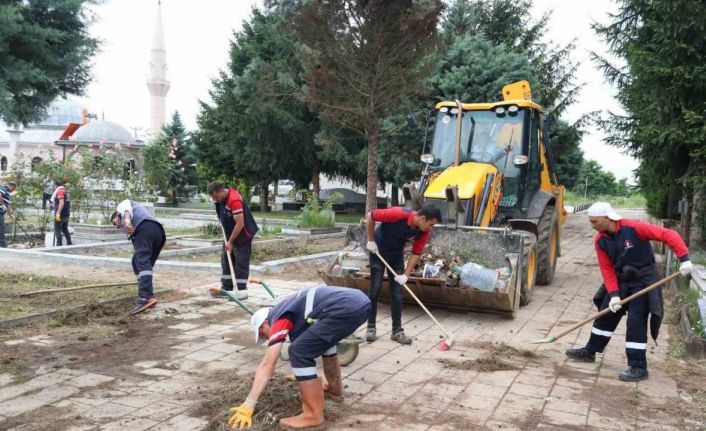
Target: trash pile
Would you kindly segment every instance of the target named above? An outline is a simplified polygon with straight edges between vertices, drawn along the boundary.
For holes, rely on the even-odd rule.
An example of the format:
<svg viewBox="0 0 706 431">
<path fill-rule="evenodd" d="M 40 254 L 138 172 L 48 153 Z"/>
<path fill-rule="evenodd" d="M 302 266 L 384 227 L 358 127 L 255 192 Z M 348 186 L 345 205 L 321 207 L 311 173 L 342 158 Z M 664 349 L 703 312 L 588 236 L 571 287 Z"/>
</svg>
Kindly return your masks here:
<svg viewBox="0 0 706 431">
<path fill-rule="evenodd" d="M 506 290 L 511 274 L 510 264 L 506 256 L 499 250 L 480 250 L 475 246 L 471 246 L 457 250 L 445 250 L 441 247 L 432 245 L 426 248 L 420 259 L 421 263 L 412 274 L 413 277 L 440 279 L 445 280 L 447 287 L 473 288 L 484 291 L 491 291 L 496 287 L 502 291 Z"/>
</svg>

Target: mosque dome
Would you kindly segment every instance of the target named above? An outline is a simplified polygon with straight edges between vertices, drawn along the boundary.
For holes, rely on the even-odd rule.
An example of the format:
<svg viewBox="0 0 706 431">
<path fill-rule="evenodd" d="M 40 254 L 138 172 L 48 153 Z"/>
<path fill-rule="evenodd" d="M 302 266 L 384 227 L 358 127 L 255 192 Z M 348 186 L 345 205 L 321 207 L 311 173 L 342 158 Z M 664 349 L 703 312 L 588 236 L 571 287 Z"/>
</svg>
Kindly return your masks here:
<svg viewBox="0 0 706 431">
<path fill-rule="evenodd" d="M 128 130 L 116 123 L 104 120 L 94 120 L 82 126 L 70 137 L 70 141 L 85 143 L 98 143 L 102 142 L 108 144 L 134 144 L 137 142 Z"/>
<path fill-rule="evenodd" d="M 36 126 L 54 126 L 65 127 L 70 123 L 76 123 L 81 124 L 83 118 L 81 106 L 66 99 L 58 98 L 47 108 L 47 116 L 43 119 L 33 124 Z"/>
</svg>

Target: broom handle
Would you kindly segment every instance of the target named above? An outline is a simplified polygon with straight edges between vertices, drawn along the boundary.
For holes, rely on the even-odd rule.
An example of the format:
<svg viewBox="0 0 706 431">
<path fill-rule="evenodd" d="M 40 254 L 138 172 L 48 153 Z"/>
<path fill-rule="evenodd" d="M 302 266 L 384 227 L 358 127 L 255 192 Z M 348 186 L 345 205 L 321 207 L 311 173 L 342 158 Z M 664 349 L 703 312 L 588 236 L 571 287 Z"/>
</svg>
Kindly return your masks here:
<svg viewBox="0 0 706 431">
<path fill-rule="evenodd" d="M 417 297 L 407 285 L 406 283 L 403 285 L 407 291 L 413 298 L 418 304 L 440 328 L 447 338 L 451 338 L 449 334 L 446 330 L 437 320 L 431 313 L 427 308 Z M 392 273 L 396 278 L 398 274 L 393 270 L 385 259 L 381 255 L 378 250 L 375 253 L 380 259 L 391 273 Z"/>
<path fill-rule="evenodd" d="M 226 254 L 229 265 L 232 282 L 233 286 L 237 287 L 234 268 L 233 269 L 233 264 L 231 256 L 231 252 L 227 251 L 229 250 L 224 250 Z M 227 239 L 225 232 L 224 226 L 220 223 L 219 223 L 222 232 L 224 243 L 224 249 L 228 240 Z"/>
<path fill-rule="evenodd" d="M 115 287 L 135 285 L 139 283 L 136 282 L 117 282 L 113 283 L 97 284 L 91 285 L 87 285 L 75 287 L 66 288 L 50 289 L 34 291 L 27 292 L 21 293 L 17 296 L 21 296 L 21 297 L 47 293 L 62 292 L 80 290 L 85 289 L 105 287 Z"/>
<path fill-rule="evenodd" d="M 641 296 L 669 281 L 679 275 L 679 271 L 668 276 L 637 292 L 620 301 L 621 306 L 636 298 Z M 568 328 L 564 330 L 555 336 L 555 340 L 564 336 L 582 326 L 612 311 L 608 308 L 607 308 L 599 312 Z"/>
</svg>

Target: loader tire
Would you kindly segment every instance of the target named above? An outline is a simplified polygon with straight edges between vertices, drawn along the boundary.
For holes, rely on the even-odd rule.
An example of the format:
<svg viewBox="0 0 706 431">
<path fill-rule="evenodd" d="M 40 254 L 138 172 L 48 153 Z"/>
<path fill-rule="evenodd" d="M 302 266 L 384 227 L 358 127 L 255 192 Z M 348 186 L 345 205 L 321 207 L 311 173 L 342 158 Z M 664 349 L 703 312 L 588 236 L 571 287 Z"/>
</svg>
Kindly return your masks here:
<svg viewBox="0 0 706 431">
<path fill-rule="evenodd" d="M 523 306 L 527 305 L 531 300 L 536 282 L 537 270 L 537 246 L 536 237 L 532 234 L 528 234 L 523 239 L 523 248 L 520 298 L 520 305 Z"/>
<path fill-rule="evenodd" d="M 539 220 L 537 227 L 538 232 L 537 251 L 537 272 L 536 285 L 549 285 L 552 281 L 554 276 L 560 244 L 559 231 L 559 224 L 557 214 L 554 206 L 547 205 L 544 210 Z"/>
</svg>

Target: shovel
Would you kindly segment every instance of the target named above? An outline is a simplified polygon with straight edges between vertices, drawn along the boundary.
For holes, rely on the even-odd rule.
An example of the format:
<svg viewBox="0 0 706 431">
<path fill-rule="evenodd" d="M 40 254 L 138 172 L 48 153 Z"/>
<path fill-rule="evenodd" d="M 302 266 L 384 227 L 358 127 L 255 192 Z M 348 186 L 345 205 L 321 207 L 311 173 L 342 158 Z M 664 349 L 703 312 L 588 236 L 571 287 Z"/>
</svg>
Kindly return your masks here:
<svg viewBox="0 0 706 431">
<path fill-rule="evenodd" d="M 453 342 L 453 337 L 449 335 L 448 331 L 442 326 L 426 307 L 417 297 L 407 285 L 408 284 L 403 284 L 405 288 L 410 295 L 427 314 L 436 324 L 439 327 L 446 337 L 438 346 L 438 350 L 443 351 L 448 350 L 451 346 Z M 392 273 L 395 278 L 398 274 L 393 270 L 385 259 L 381 255 L 377 250 L 375 253 L 380 260 L 381 260 L 388 270 Z"/>
<path fill-rule="evenodd" d="M 560 338 L 590 322 L 612 311 L 608 308 L 607 308 L 599 312 L 568 328 L 555 335 L 550 335 L 543 339 L 530 341 L 529 343 L 533 344 L 550 343 L 554 342 Z M 627 297 L 619 302 L 621 306 L 638 297 L 642 296 L 674 278 L 678 276 L 680 272 L 676 272 L 639 291 Z"/>
</svg>

